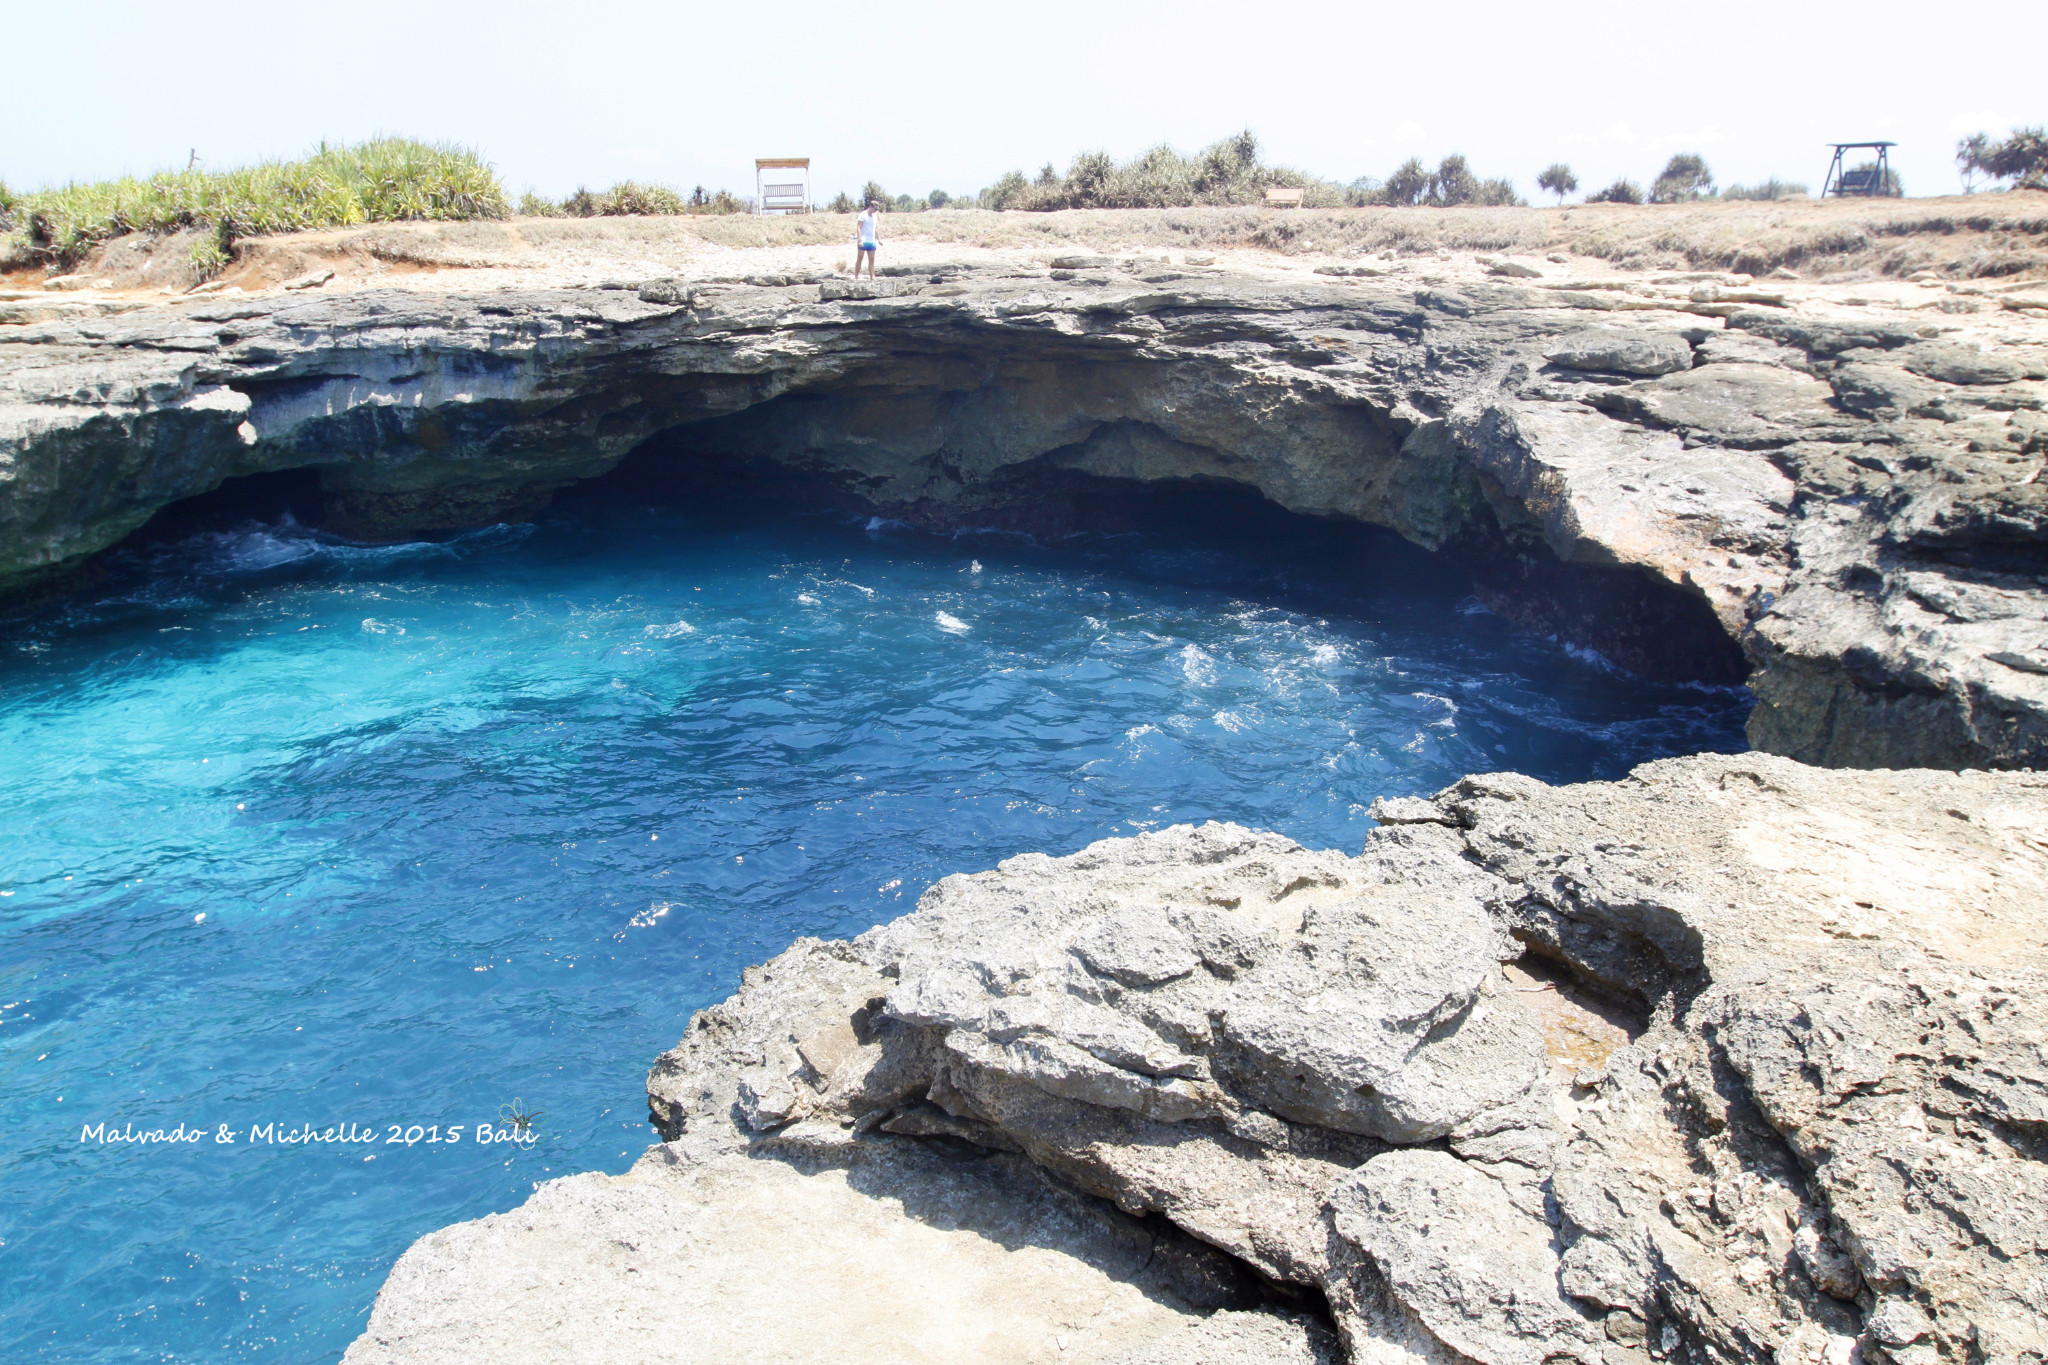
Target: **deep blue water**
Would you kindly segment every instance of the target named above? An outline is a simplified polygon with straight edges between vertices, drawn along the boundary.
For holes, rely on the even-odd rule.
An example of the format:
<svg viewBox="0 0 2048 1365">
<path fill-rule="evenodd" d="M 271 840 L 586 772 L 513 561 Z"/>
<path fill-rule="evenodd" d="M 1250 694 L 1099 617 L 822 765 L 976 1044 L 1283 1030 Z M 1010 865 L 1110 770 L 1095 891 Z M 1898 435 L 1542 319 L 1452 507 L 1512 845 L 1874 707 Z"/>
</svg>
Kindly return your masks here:
<svg viewBox="0 0 2048 1365">
<path fill-rule="evenodd" d="M 355 1335 L 394 1256 L 428 1229 L 517 1204 L 538 1180 L 582 1169 L 624 1170 L 649 1140 L 641 1088 L 645 1067 L 702 1007 L 800 934 L 847 935 L 908 910 L 931 880 L 1032 848 L 1064 853 L 1102 836 L 1215 817 L 1280 829 L 1311 845 L 1357 847 L 1373 796 L 1430 791 L 1466 771 L 1510 767 L 1558 781 L 1610 775 L 1669 752 L 1740 748 L 1746 693 L 1644 686 L 1504 626 L 1420 556 L 1366 537 L 1151 532 L 1039 547 L 1001 537 L 945 540 L 825 519 L 653 509 L 633 495 L 589 493 L 532 527 L 497 527 L 441 543 L 360 549 L 285 524 L 207 531 L 126 555 L 91 596 L 0 629 L 0 1077 L 0 1359 L 323 1362 Z M 250 1127 L 355 1124 L 373 1144 L 250 1145 Z M 200 1144 L 148 1147 L 80 1142 L 90 1124 L 203 1130 Z M 531 1149 L 473 1140 L 516 1097 L 542 1113 Z M 391 1125 L 462 1125 L 459 1143 L 387 1143 Z"/>
</svg>

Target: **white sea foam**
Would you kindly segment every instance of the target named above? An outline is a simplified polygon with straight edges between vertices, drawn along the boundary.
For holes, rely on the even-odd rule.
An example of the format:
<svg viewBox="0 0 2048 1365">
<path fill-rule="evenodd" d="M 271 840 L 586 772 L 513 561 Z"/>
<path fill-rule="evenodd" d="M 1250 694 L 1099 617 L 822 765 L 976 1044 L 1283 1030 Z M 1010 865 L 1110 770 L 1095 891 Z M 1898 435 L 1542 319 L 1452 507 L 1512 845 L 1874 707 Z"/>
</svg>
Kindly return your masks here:
<svg viewBox="0 0 2048 1365">
<path fill-rule="evenodd" d="M 971 631 L 971 626 L 948 612 L 941 610 L 935 614 L 935 619 L 940 628 L 948 633 L 963 635 Z"/>
<path fill-rule="evenodd" d="M 403 626 L 377 620 L 373 618 L 364 618 L 361 623 L 361 629 L 365 632 L 375 634 L 395 634 L 402 635 L 406 633 Z"/>
<path fill-rule="evenodd" d="M 669 624 L 652 624 L 645 627 L 644 633 L 655 638 L 670 639 L 689 634 L 695 633 L 695 628 L 687 622 L 679 620 Z"/>
<path fill-rule="evenodd" d="M 1213 685 L 1217 677 L 1214 658 L 1198 645 L 1190 644 L 1181 649 L 1179 656 L 1183 672 L 1189 683 L 1199 686 Z"/>
</svg>

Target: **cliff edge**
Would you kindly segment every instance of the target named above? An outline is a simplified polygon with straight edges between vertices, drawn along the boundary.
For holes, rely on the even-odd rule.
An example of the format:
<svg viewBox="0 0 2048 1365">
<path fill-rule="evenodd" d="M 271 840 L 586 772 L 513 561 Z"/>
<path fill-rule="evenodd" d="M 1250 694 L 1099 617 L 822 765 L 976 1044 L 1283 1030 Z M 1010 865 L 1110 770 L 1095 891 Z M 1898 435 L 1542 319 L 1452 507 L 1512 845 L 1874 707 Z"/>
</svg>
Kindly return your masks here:
<svg viewBox="0 0 2048 1365">
<path fill-rule="evenodd" d="M 2028 774 L 1829 771 L 1747 754 L 1660 761 L 1619 782 L 1553 788 L 1509 773 L 1468 778 L 1432 798 L 1380 803 L 1381 826 L 1356 858 L 1227 825 L 1184 826 L 940 881 L 907 917 L 848 942 L 801 941 L 699 1016 L 648 1076 L 651 1113 L 666 1138 L 624 1176 L 581 1175 L 543 1185 L 523 1208 L 431 1234 L 399 1260 L 348 1363 L 466 1360 L 539 1350 L 556 1360 L 713 1359 L 1484 1362 L 2016 1365 L 2048 1359 L 2048 1015 L 2048 780 Z"/>
<path fill-rule="evenodd" d="M 1181 215 L 995 215 L 1082 239 L 1065 247 L 892 240 L 879 284 L 846 280 L 836 246 L 682 247 L 660 223 L 424 228 L 255 244 L 232 292 L 168 299 L 123 276 L 0 302 L 0 592 L 22 593 L 120 541 L 165 506 L 245 475 L 308 470 L 332 531 L 367 539 L 427 534 L 532 514 L 555 490 L 635 458 L 681 487 L 766 469 L 806 492 L 931 527 L 1006 525 L 1057 534 L 1106 482 L 1235 483 L 1297 513 L 1383 525 L 1447 559 L 1496 611 L 1648 676 L 1752 685 L 1756 747 L 1828 766 L 2033 768 L 2048 750 L 2048 288 L 2027 278 L 1818 281 L 1656 267 L 1649 258 L 1435 248 L 1396 234 L 1376 253 L 1308 251 L 1308 233 L 1360 231 L 1331 218 L 1245 218 L 1275 249 L 1085 248 L 1086 234 L 1149 221 L 1166 240 L 1205 231 L 1200 211 Z M 1936 217 L 1896 252 L 1968 236 L 1967 223 Z M 1499 209 L 1496 235 L 1535 240 L 1546 215 Z M 279 284 L 263 263 L 331 264 Z M 1420 231 L 1438 218 L 1408 213 L 1371 230 Z M 2037 242 L 2048 224 L 2014 219 L 1999 231 Z M 1604 251 L 1601 227 L 1570 239 L 1578 252 Z"/>
</svg>

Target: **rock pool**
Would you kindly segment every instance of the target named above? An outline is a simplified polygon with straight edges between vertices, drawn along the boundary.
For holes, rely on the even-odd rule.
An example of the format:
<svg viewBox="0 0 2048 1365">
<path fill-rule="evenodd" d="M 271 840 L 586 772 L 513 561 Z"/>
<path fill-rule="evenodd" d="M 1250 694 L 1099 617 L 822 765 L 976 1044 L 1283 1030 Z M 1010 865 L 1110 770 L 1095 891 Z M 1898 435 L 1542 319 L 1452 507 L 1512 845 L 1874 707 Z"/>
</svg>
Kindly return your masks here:
<svg viewBox="0 0 2048 1365">
<path fill-rule="evenodd" d="M 652 505 L 639 493 L 594 485 L 534 524 L 377 549 L 346 545 L 286 522 L 216 524 L 119 553 L 91 591 L 0 629 L 0 1070 L 15 1104 L 1 1149 L 0 1264 L 8 1310 L 0 1351 L 7 1359 L 329 1361 L 354 1337 L 393 1258 L 426 1230 L 518 1204 L 536 1181 L 583 1169 L 623 1170 L 647 1143 L 642 1074 L 688 1019 L 798 935 L 847 935 L 907 910 L 930 881 L 1031 849 L 1063 853 L 1105 836 L 1212 817 L 1277 829 L 1313 846 L 1357 846 L 1372 797 L 1429 791 L 1468 771 L 1511 767 L 1552 781 L 1614 776 L 1662 754 L 1743 747 L 1744 691 L 1647 686 L 1509 627 L 1470 598 L 1452 570 L 1379 534 L 1225 514 L 1048 546 L 752 510 Z M 514 1104 L 539 1115 L 532 1143 L 477 1143 L 478 1124 L 504 1132 Z M 100 1137 L 182 1128 L 200 1140 L 170 1144 L 81 1140 L 95 1124 Z"/>
</svg>

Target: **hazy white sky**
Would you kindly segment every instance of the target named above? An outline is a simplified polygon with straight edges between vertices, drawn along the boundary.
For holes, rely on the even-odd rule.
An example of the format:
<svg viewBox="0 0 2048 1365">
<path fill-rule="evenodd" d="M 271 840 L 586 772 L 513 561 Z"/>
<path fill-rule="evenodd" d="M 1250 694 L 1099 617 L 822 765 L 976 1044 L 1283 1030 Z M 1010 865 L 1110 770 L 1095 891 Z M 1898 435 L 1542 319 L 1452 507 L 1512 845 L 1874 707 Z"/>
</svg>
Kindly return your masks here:
<svg viewBox="0 0 2048 1365">
<path fill-rule="evenodd" d="M 1890 138 L 1909 194 L 1955 192 L 1954 143 L 1964 133 L 2048 122 L 2048 4 L 2040 0 L 1820 3 L 1803 0 L 1353 4 L 1276 0 L 1140 4 L 1106 0 L 963 6 L 906 0 L 544 4 L 527 0 L 245 4 L 180 0 L 64 6 L 6 0 L 6 93 L 0 115 L 0 177 L 17 188 L 183 165 L 191 148 L 215 168 L 384 131 L 470 143 L 485 152 L 514 193 L 532 187 L 554 195 L 627 177 L 752 192 L 754 156 L 811 155 L 822 196 L 875 178 L 893 192 L 972 192 L 1003 173 L 1101 147 L 1122 158 L 1162 140 L 1188 150 L 1249 125 L 1274 159 L 1334 179 L 1385 174 L 1406 156 L 1465 152 L 1480 175 L 1509 175 L 1528 196 L 1539 168 L 1562 158 L 1589 189 L 1624 174 L 1646 182 L 1674 151 L 1702 152 L 1723 184 L 1775 175 L 1819 186 L 1830 139 Z"/>
</svg>

